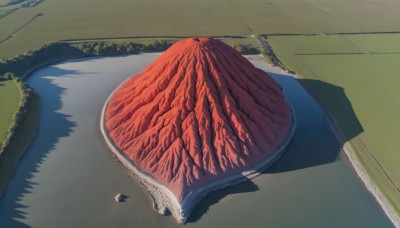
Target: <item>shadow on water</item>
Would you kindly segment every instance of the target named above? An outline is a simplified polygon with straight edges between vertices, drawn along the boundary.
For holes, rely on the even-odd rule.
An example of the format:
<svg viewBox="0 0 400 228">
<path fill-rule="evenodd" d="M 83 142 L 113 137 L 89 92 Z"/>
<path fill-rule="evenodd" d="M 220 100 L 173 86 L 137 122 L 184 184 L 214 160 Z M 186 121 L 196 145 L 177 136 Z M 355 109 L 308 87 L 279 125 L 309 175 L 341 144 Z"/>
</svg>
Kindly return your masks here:
<svg viewBox="0 0 400 228">
<path fill-rule="evenodd" d="M 68 119 L 70 116 L 59 113 L 59 111 L 63 106 L 61 97 L 65 89 L 53 84 L 51 79 L 48 79 L 49 76 L 54 77 L 54 76 L 61 77 L 67 75 L 76 74 L 77 72 L 60 69 L 56 67 L 47 67 L 45 72 L 40 74 L 39 78 L 35 77 L 34 81 L 29 79 L 33 83 L 29 83 L 39 95 L 41 102 L 41 110 L 38 131 L 32 143 L 23 158 L 14 177 L 11 181 L 6 191 L 4 196 L 0 201 L 0 227 L 30 227 L 18 220 L 26 218 L 24 209 L 28 207 L 19 201 L 27 194 L 32 192 L 38 184 L 31 180 L 38 171 L 42 163 L 52 151 L 61 138 L 69 136 L 72 132 L 76 124 Z M 51 123 L 46 125 L 44 122 Z"/>
<path fill-rule="evenodd" d="M 305 79 L 301 79 L 300 82 L 307 88 L 309 88 L 310 93 L 314 94 L 318 94 L 319 99 L 331 107 L 334 107 L 334 110 L 341 113 L 333 113 L 341 128 L 344 139 L 348 141 L 357 136 L 364 131 L 364 130 L 355 113 L 352 106 L 345 93 L 344 88 L 331 84 L 317 80 Z"/>
<path fill-rule="evenodd" d="M 229 195 L 241 193 L 252 192 L 259 190 L 259 187 L 252 181 L 246 181 L 239 184 L 229 187 L 225 189 L 216 191 L 211 194 L 209 194 L 201 200 L 201 201 L 195 208 L 192 212 L 188 220 L 188 223 L 190 223 L 198 221 L 209 209 L 212 205 L 216 204 L 221 200 L 227 196 Z"/>
<path fill-rule="evenodd" d="M 325 134 L 316 134 L 309 131 L 322 127 L 326 128 L 329 126 L 326 120 L 327 116 L 320 107 L 319 110 L 311 111 L 311 105 L 303 102 L 300 105 L 309 106 L 305 111 L 303 107 L 295 107 L 298 123 L 298 132 L 307 127 L 312 127 L 304 134 L 295 134 L 294 138 L 287 151 L 277 163 L 266 172 L 271 173 L 277 173 L 307 168 L 330 163 L 336 160 L 343 145 L 336 141 L 338 143 L 330 143 L 328 147 Z M 308 91 L 312 95 L 318 94 L 318 97 L 309 100 L 316 106 L 321 98 L 326 105 L 334 106 L 336 110 L 339 110 L 344 118 L 338 119 L 340 126 L 345 127 L 343 136 L 346 142 L 350 140 L 363 132 L 363 128 L 358 120 L 350 102 L 347 97 L 343 88 L 338 86 L 317 80 L 303 79 L 297 79 Z M 315 121 L 319 115 L 326 119 L 321 126 L 317 125 L 318 121 Z M 280 77 L 277 81 L 288 81 L 283 84 L 289 85 L 291 78 L 284 78 Z M 331 134 L 330 138 L 336 138 L 330 128 L 325 130 Z M 296 146 L 302 142 L 307 146 Z M 294 145 L 297 148 L 291 149 Z M 294 103 L 293 106 L 299 106 Z M 351 126 L 350 128 L 346 126 Z M 351 130 L 346 130 L 347 128 Z"/>
<path fill-rule="evenodd" d="M 337 160 L 342 147 L 331 130 L 327 121 L 325 113 L 320 107 L 314 98 L 310 96 L 301 84 L 311 88 L 320 94 L 324 94 L 323 100 L 328 99 L 329 102 L 334 101 L 337 106 L 346 116 L 347 124 L 351 124 L 352 130 L 345 134 L 346 141 L 350 140 L 364 131 L 354 112 L 352 106 L 345 93 L 343 88 L 322 81 L 314 80 L 295 79 L 291 77 L 277 74 L 268 73 L 284 87 L 286 97 L 290 102 L 295 112 L 297 120 L 297 127 L 296 132 L 287 150 L 279 160 L 271 167 L 262 173 L 272 174 L 298 170 L 318 166 L 335 162 Z M 228 195 L 238 193 L 253 192 L 259 190 L 258 186 L 251 180 L 239 184 L 216 192 L 208 195 L 196 206 L 191 215 L 188 222 L 191 223 L 198 221 L 208 210 L 212 206 Z"/>
</svg>

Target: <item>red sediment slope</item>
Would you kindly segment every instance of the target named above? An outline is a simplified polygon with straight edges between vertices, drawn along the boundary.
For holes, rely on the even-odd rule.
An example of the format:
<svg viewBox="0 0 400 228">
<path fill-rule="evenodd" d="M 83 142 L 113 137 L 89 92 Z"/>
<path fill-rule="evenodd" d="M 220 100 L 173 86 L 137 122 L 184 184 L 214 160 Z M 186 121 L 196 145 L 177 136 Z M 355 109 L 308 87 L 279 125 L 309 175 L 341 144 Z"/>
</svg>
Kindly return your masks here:
<svg viewBox="0 0 400 228">
<path fill-rule="evenodd" d="M 232 48 L 218 40 L 207 38 L 194 39 L 190 38 L 178 42 L 171 47 L 141 73 L 127 80 L 113 94 L 106 108 L 106 127 L 116 146 L 140 169 L 171 190 L 178 202 L 182 202 L 190 192 L 206 184 L 241 172 L 270 157 L 278 146 L 284 142 L 288 134 L 291 123 L 291 109 L 285 100 L 281 87 L 263 71 L 256 68 Z"/>
</svg>

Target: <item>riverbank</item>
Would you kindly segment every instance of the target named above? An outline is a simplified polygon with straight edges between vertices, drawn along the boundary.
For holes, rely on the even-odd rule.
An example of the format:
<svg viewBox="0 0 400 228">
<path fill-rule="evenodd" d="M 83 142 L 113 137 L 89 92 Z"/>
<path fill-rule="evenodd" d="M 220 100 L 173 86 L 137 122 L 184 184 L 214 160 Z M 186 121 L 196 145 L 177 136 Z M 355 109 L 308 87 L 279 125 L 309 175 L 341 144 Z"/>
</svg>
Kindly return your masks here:
<svg viewBox="0 0 400 228">
<path fill-rule="evenodd" d="M 329 111 L 325 105 L 319 99 L 317 95 L 316 95 L 302 83 L 301 83 L 303 87 L 307 90 L 309 94 L 313 96 L 314 98 L 324 111 L 327 117 L 327 120 L 338 141 L 343 145 L 343 149 L 353 168 L 368 190 L 374 197 L 385 213 L 391 221 L 396 228 L 400 227 L 400 218 L 392 206 L 387 200 L 378 187 L 372 180 L 367 173 L 356 155 L 350 141 L 346 141 L 340 129 L 339 125 L 333 116 Z"/>
<path fill-rule="evenodd" d="M 26 152 L 34 138 L 38 129 L 40 108 L 40 104 L 39 99 L 36 94 L 32 94 L 30 100 L 28 107 L 26 108 L 27 112 L 13 136 L 12 142 L 9 145 L 5 150 L 0 157 L 0 199 L 2 198 L 10 180 L 12 179 L 25 152 Z"/>
<path fill-rule="evenodd" d="M 398 215 L 391 205 L 387 200 L 378 187 L 372 180 L 367 173 L 358 159 L 350 142 L 346 142 L 346 141 L 340 129 L 339 125 L 333 116 L 324 104 L 314 92 L 305 84 L 298 80 L 298 81 L 303 87 L 314 99 L 325 113 L 327 121 L 331 129 L 335 136 L 342 146 L 345 153 L 353 168 L 357 175 L 362 181 L 367 189 L 371 193 L 385 213 L 391 221 L 396 227 L 400 227 L 400 219 Z M 269 63 L 267 63 L 271 69 L 272 69 L 276 72 L 283 74 L 282 73 L 297 79 L 302 79 L 301 76 L 287 71 L 281 66 L 275 66 Z"/>
<path fill-rule="evenodd" d="M 196 189 L 188 195 L 180 203 L 176 198 L 174 194 L 167 188 L 157 181 L 152 177 L 141 170 L 115 145 L 106 128 L 105 114 L 108 103 L 115 91 L 118 91 L 119 85 L 110 95 L 104 105 L 101 113 L 100 122 L 100 130 L 108 146 L 121 163 L 134 173 L 138 182 L 142 184 L 149 193 L 153 201 L 153 208 L 161 214 L 166 215 L 169 211 L 177 221 L 179 224 L 185 224 L 195 206 L 209 193 L 215 191 L 249 180 L 258 176 L 266 169 L 272 165 L 282 156 L 294 135 L 297 124 L 294 110 L 292 109 L 291 125 L 289 129 L 288 135 L 283 143 L 279 145 L 273 155 L 267 159 L 245 171 L 218 181 L 213 182 L 203 187 Z"/>
</svg>

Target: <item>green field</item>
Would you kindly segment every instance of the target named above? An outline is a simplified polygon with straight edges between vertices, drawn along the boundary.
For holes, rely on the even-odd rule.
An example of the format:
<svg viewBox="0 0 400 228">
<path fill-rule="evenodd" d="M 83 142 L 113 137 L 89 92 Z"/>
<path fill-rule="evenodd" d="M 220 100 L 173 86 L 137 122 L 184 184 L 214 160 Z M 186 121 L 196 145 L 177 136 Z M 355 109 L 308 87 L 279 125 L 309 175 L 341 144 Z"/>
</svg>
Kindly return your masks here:
<svg viewBox="0 0 400 228">
<path fill-rule="evenodd" d="M 40 47 L 51 42 L 63 40 L 68 42 L 97 41 L 106 41 L 117 43 L 132 41 L 137 43 L 150 44 L 157 40 L 174 40 L 190 36 L 215 36 L 232 46 L 248 46 L 259 47 L 258 41 L 249 35 L 264 35 L 283 34 L 279 36 L 268 36 L 268 40 L 280 60 L 290 68 L 306 78 L 303 82 L 317 93 L 338 121 L 345 136 L 352 144 L 356 153 L 370 175 L 400 214 L 400 195 L 393 185 L 400 187 L 400 154 L 396 152 L 400 147 L 400 141 L 395 137 L 399 135 L 400 120 L 399 91 L 396 86 L 400 85 L 400 38 L 400 0 L 381 0 L 377 1 L 355 0 L 206 0 L 199 1 L 191 0 L 148 0 L 144 1 L 132 0 L 46 0 L 37 6 L 22 8 L 0 19 L 0 58 L 9 58 Z M 35 130 L 35 122 L 38 116 L 38 102 L 36 97 L 34 102 L 28 105 L 30 114 L 16 133 L 17 139 L 11 147 L 9 157 L 0 164 L 0 173 L 11 172 L 15 167 L 24 147 Z M 3 140 L 20 100 L 18 89 L 12 81 L 0 81 L 0 142 Z M 339 33 L 372 33 L 374 32 L 394 32 L 393 34 L 329 35 Z M 329 90 L 317 80 L 336 85 L 337 90 Z M 345 104 L 339 99 L 344 93 L 351 103 Z M 5 11 L 18 5 L 0 7 L 0 14 Z M 0 0 L 0 5 L 6 4 L 12 0 Z M 0 184 L 5 183 L 4 178 L 0 176 Z M 315 34 L 311 36 L 301 36 L 301 34 Z"/>
<path fill-rule="evenodd" d="M 19 89 L 13 80 L 4 80 L 0 79 L 0 135 L 0 144 L 4 140 L 9 127 L 12 121 L 13 117 L 17 110 L 21 96 Z"/>
<path fill-rule="evenodd" d="M 21 122 L 19 126 L 16 130 L 14 139 L 4 154 L 1 155 L 0 160 L 0 195 L 2 194 L 16 169 L 19 163 L 21 157 L 30 143 L 36 132 L 40 109 L 39 100 L 36 95 L 32 95 L 32 97 L 27 108 L 28 111 L 26 117 Z"/>
<path fill-rule="evenodd" d="M 336 1 L 318 0 L 204 0 L 200 1 L 190 0 L 150 0 L 146 1 L 116 0 L 111 3 L 107 0 L 47 0 L 34 7 L 21 9 L 0 20 L 0 40 L 14 34 L 15 36 L 0 44 L 0 58 L 7 58 L 41 46 L 52 41 L 71 39 L 111 38 L 120 37 L 150 37 L 187 36 L 207 36 L 297 33 L 295 34 L 352 32 L 391 31 L 399 31 L 400 17 L 400 1 L 392 0 L 369 1 L 359 0 L 340 0 Z M 15 34 L 13 33 L 39 13 L 43 14 Z"/>
<path fill-rule="evenodd" d="M 357 155 L 371 177 L 380 187 L 383 192 L 396 207 L 396 209 L 400 214 L 400 199 L 399 195 L 400 177 L 400 156 L 398 152 L 400 145 L 398 138 L 400 134 L 400 92 L 399 88 L 400 82 L 400 35 L 380 35 L 290 36 L 283 36 L 269 37 L 268 39 L 279 59 L 291 69 L 308 79 L 317 79 L 341 87 L 350 101 L 352 107 L 346 107 L 340 102 L 339 95 L 320 87 L 312 81 L 305 81 L 306 85 L 310 86 L 328 107 L 329 111 L 333 114 L 338 121 L 345 136 L 352 144 Z M 354 114 L 362 126 L 361 132 L 357 133 Z"/>
</svg>

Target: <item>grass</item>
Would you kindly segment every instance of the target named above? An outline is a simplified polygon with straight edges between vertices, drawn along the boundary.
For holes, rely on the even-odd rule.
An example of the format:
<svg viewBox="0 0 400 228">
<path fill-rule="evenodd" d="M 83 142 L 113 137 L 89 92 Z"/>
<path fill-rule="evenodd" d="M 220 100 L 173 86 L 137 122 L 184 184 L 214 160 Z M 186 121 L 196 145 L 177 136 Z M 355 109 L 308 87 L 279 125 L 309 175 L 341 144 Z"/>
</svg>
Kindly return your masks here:
<svg viewBox="0 0 400 228">
<path fill-rule="evenodd" d="M 361 35 L 349 35 L 343 36 L 351 42 L 355 44 L 362 50 L 365 52 L 371 52 L 376 53 L 374 52 L 385 53 L 392 53 L 399 52 L 400 54 L 400 34 L 372 34 L 367 36 Z"/>
<path fill-rule="evenodd" d="M 236 38 L 220 38 L 220 40 L 229 45 L 232 47 L 243 46 L 249 46 L 257 48 L 260 48 L 261 46 L 258 40 L 258 38 L 254 37 L 248 37 L 238 38 L 234 37 Z"/>
<path fill-rule="evenodd" d="M 19 102 L 20 98 L 21 100 L 21 95 L 19 89 L 13 80 L 3 80 L 2 82 L 0 78 L 0 121 L 0 142 L 3 142 L 14 116 L 18 108 Z"/>
<path fill-rule="evenodd" d="M 114 42 L 134 41 L 148 43 L 168 37 L 205 36 L 248 36 L 252 34 L 299 34 L 382 32 L 399 31 L 400 17 L 400 1 L 388 0 L 373 1 L 355 0 L 339 0 L 335 1 L 319 0 L 199 0 L 150 0 L 146 1 L 130 0 L 114 0 L 111 5 L 109 0 L 48 0 L 34 7 L 22 8 L 0 20 L 0 58 L 9 58 L 40 47 L 53 41 L 82 39 L 86 40 L 102 38 Z M 400 34 L 375 34 L 373 35 L 295 36 L 279 36 L 269 37 L 269 41 L 281 61 L 306 78 L 317 79 L 343 87 L 365 132 L 351 140 L 357 154 L 371 176 L 376 181 L 393 205 L 400 205 L 398 194 L 393 193 L 381 169 L 374 160 L 375 157 L 399 186 L 399 156 L 395 152 L 400 146 L 395 136 L 399 135 L 396 126 L 400 126 L 398 118 L 400 111 L 395 98 L 400 96 L 395 85 L 400 85 L 399 70 Z M 34 119 L 38 114 L 38 107 L 31 106 L 28 111 L 32 113 L 17 133 L 18 139 L 11 149 L 16 154 L 9 154 L 7 158 L 11 163 L 0 162 L 0 179 L 4 178 L 3 169 L 17 164 L 23 146 L 34 131 Z M 14 98 L 16 93 L 7 82 L 0 82 L 0 107 L 8 107 L 0 109 L 0 141 L 7 128 L 7 124 L 18 104 L 18 98 Z M 314 86 L 315 90 L 338 119 L 344 132 L 352 131 L 349 115 L 329 92 Z M 243 45 L 260 46 L 255 38 L 226 38 L 222 40 L 233 46 Z M 1 5 L 11 0 L 0 0 Z M 39 13 L 44 14 L 32 20 Z"/>
<path fill-rule="evenodd" d="M 354 129 L 354 122 L 351 118 L 353 110 L 364 131 L 355 138 L 348 137 L 357 155 L 371 177 L 378 185 L 400 215 L 400 202 L 399 193 L 386 176 L 398 187 L 400 186 L 400 155 L 398 151 L 400 144 L 398 137 L 400 133 L 400 104 L 398 99 L 400 95 L 400 79 L 399 75 L 400 69 L 400 35 L 348 35 L 338 36 L 313 36 L 269 37 L 269 41 L 278 57 L 291 69 L 297 72 L 305 78 L 320 80 L 343 88 L 352 105 L 350 109 L 342 108 L 333 94 L 323 89 L 310 85 L 335 117 L 345 135 L 351 136 Z"/>
<path fill-rule="evenodd" d="M 9 149 L 5 151 L 5 153 L 0 155 L 0 195 L 1 195 L 15 171 L 19 163 L 21 157 L 25 151 L 27 146 L 29 146 L 33 136 L 34 136 L 37 128 L 37 122 L 39 118 L 39 110 L 40 110 L 38 97 L 36 95 L 32 95 L 32 99 L 28 107 L 28 112 L 26 116 L 21 123 L 17 129 L 15 135 L 15 139 L 11 143 Z"/>
<path fill-rule="evenodd" d="M 400 2 L 391 0 L 380 0 L 379 4 L 361 0 L 341 0 L 337 1 L 315 0 L 251 0 L 244 1 L 238 0 L 172 0 L 168 1 L 156 0 L 143 1 L 115 0 L 112 4 L 107 0 L 53 0 L 44 2 L 32 8 L 23 8 L 0 20 L 0 40 L 7 37 L 39 13 L 44 14 L 32 22 L 23 29 L 15 34 L 15 36 L 0 44 L 0 58 L 7 58 L 39 47 L 47 43 L 60 40 L 81 39 L 131 37 L 159 37 L 182 36 L 211 36 L 294 33 L 298 34 L 321 33 L 354 32 L 387 31 L 398 31 Z"/>
</svg>

